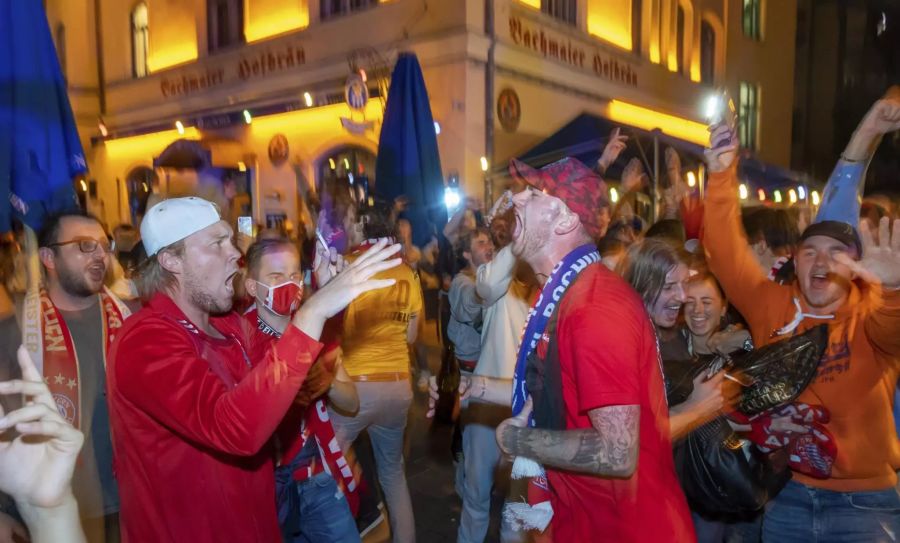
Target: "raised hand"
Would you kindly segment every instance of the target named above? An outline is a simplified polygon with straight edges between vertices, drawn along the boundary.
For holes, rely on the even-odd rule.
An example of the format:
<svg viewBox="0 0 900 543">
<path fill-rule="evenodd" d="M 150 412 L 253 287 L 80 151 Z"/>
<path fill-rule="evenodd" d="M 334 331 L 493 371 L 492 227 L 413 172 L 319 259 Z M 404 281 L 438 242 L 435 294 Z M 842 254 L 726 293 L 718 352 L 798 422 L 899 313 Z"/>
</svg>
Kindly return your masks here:
<svg viewBox="0 0 900 543">
<path fill-rule="evenodd" d="M 388 259 L 400 251 L 401 245 L 397 244 L 389 245 L 387 239 L 382 239 L 341 271 L 314 295 L 295 315 L 295 322 L 305 310 L 315 311 L 325 318 L 329 318 L 340 312 L 356 298 L 366 292 L 391 286 L 395 283 L 395 279 L 374 279 L 374 275 L 397 266 L 403 261 L 399 258 Z"/>
<path fill-rule="evenodd" d="M 346 263 L 343 257 L 339 254 L 335 248 L 326 246 L 321 240 L 317 240 L 315 248 L 315 255 L 313 263 L 313 268 L 316 279 L 316 283 L 319 288 L 324 287 L 329 281 L 346 267 Z"/>
<path fill-rule="evenodd" d="M 672 147 L 667 147 L 664 154 L 665 156 L 665 163 L 667 171 L 671 172 L 675 171 L 680 173 L 681 169 L 681 164 L 680 157 L 677 152 Z"/>
<path fill-rule="evenodd" d="M 878 134 L 886 134 L 900 129 L 900 86 L 894 86 L 889 89 L 884 97 L 873 104 L 869 111 L 863 119 L 860 125 L 860 129 L 869 130 Z"/>
<path fill-rule="evenodd" d="M 507 190 L 495 201 L 488 214 L 485 218 L 488 224 L 492 222 L 494 218 L 500 216 L 508 210 L 513 207 L 512 191 Z"/>
<path fill-rule="evenodd" d="M 54 399 L 24 347 L 20 347 L 17 354 L 22 373 L 22 379 L 0 383 L 0 394 L 6 395 L 21 394 L 24 398 L 24 406 L 7 414 L 0 419 L 0 431 L 7 433 L 0 442 L 0 490 L 12 496 L 21 508 L 54 508 L 64 504 L 71 496 L 71 481 L 76 460 L 84 440 L 83 434 L 65 421 L 60 415 Z M 14 430 L 19 434 L 13 437 L 8 431 Z"/>
<path fill-rule="evenodd" d="M 739 144 L 736 134 L 727 124 L 719 123 L 709 127 L 710 133 L 710 146 L 704 150 L 704 154 L 708 169 L 713 173 L 721 172 L 727 170 L 734 162 L 737 156 Z"/>
<path fill-rule="evenodd" d="M 624 193 L 640 190 L 647 178 L 644 172 L 643 166 L 641 162 L 638 158 L 633 158 L 627 164 L 623 171 L 621 182 L 621 188 Z"/>
<path fill-rule="evenodd" d="M 900 288 L 900 219 L 894 221 L 892 228 L 889 217 L 883 217 L 879 224 L 879 233 L 878 242 L 875 241 L 867 221 L 862 221 L 860 225 L 860 236 L 862 244 L 862 256 L 861 260 L 855 260 L 845 253 L 839 253 L 834 257 L 838 262 L 847 266 L 859 277 L 868 283 L 881 286 L 890 289 Z"/>
<path fill-rule="evenodd" d="M 604 148 L 602 153 L 598 161 L 598 167 L 603 174 L 609 166 L 613 164 L 624 149 L 626 149 L 628 137 L 621 134 L 620 128 L 616 127 L 611 133 L 607 144 Z"/>
<path fill-rule="evenodd" d="M 845 159 L 857 161 L 869 160 L 883 135 L 900 129 L 900 86 L 892 86 L 887 92 L 883 98 L 875 102 L 857 127 L 842 155 Z"/>
</svg>

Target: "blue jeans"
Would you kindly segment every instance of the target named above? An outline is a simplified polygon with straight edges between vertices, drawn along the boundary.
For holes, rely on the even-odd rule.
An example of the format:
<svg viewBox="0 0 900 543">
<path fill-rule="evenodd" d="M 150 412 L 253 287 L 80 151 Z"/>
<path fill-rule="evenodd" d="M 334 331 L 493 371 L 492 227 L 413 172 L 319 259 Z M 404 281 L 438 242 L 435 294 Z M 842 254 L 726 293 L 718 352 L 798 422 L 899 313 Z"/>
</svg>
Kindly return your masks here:
<svg viewBox="0 0 900 543">
<path fill-rule="evenodd" d="M 469 400 L 461 413 L 461 421 L 463 425 L 463 445 L 464 457 L 462 475 L 457 481 L 462 500 L 462 508 L 458 532 L 457 543 L 482 543 L 487 535 L 490 523 L 491 497 L 495 482 L 495 476 L 501 456 L 495 437 L 496 425 L 511 416 L 510 408 Z M 501 519 L 501 530 L 500 539 L 502 543 L 508 543 L 522 540 L 524 534 L 515 532 Z M 508 479 L 510 466 L 506 465 L 497 475 Z"/>
<path fill-rule="evenodd" d="M 359 543 L 360 539 L 356 524 L 347 501 L 339 489 L 332 475 L 322 472 L 296 485 L 300 500 L 300 533 L 288 543 L 317 543 L 321 542 L 338 543 Z"/>
<path fill-rule="evenodd" d="M 755 518 L 720 520 L 710 520 L 695 512 L 691 512 L 698 543 L 761 543 L 762 512 L 758 513 Z"/>
<path fill-rule="evenodd" d="M 411 500 L 406 480 L 403 446 L 408 411 L 413 397 L 410 382 L 406 380 L 394 382 L 355 382 L 360 404 L 359 410 L 354 416 L 338 413 L 329 407 L 329 412 L 338 442 L 345 453 L 363 430 L 368 431 L 375 458 L 378 480 L 383 491 L 391 525 L 392 538 L 395 543 L 415 543 L 415 527 Z"/>
<path fill-rule="evenodd" d="M 763 539 L 765 543 L 801 541 L 807 543 L 849 542 L 870 543 L 890 542 L 900 539 L 900 494 L 895 487 L 880 491 L 842 493 L 813 488 L 791 480 L 778 496 L 768 505 L 763 523 Z"/>
</svg>

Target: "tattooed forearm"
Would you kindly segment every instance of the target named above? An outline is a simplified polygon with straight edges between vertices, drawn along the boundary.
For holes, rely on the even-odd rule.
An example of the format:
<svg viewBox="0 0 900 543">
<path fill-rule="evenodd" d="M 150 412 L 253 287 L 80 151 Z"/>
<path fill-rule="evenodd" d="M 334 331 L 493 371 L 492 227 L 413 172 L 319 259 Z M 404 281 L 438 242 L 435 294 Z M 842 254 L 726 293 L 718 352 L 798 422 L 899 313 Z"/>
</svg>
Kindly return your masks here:
<svg viewBox="0 0 900 543">
<path fill-rule="evenodd" d="M 545 465 L 561 469 L 612 477 L 630 477 L 637 465 L 638 445 L 639 405 L 602 407 L 589 412 L 593 429 L 559 431 L 508 426 L 503 428 L 500 437 L 500 446 L 509 454 L 531 458 Z"/>
</svg>

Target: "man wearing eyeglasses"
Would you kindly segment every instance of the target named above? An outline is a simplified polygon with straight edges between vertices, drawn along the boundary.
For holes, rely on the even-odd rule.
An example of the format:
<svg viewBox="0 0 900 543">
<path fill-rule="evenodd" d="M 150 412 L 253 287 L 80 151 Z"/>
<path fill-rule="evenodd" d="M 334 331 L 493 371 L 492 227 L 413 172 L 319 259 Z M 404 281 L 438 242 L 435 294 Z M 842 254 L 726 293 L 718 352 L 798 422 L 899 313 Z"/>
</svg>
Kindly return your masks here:
<svg viewBox="0 0 900 543">
<path fill-rule="evenodd" d="M 48 217 L 38 235 L 40 261 L 44 272 L 43 289 L 26 297 L 21 317 L 23 342 L 44 377 L 62 415 L 87 437 L 74 474 L 73 488 L 88 541 L 93 542 L 119 541 L 119 495 L 112 468 L 113 458 L 106 393 L 106 355 L 116 333 L 130 314 L 129 309 L 103 285 L 113 247 L 98 219 L 81 211 L 73 211 Z"/>
</svg>

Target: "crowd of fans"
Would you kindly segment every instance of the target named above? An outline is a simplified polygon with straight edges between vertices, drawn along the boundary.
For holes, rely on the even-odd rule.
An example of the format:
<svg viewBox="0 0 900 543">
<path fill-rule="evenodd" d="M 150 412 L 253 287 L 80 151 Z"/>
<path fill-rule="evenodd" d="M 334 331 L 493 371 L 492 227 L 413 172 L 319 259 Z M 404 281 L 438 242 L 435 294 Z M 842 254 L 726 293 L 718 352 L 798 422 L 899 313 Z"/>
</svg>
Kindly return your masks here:
<svg viewBox="0 0 900 543">
<path fill-rule="evenodd" d="M 654 223 L 641 211 L 649 186 L 640 160 L 624 166 L 618 202 L 609 202 L 603 176 L 629 143 L 617 129 L 591 168 L 570 157 L 538 169 L 513 159 L 508 189 L 489 210 L 468 198 L 426 248 L 414 246 L 404 202 L 361 202 L 339 182 L 310 207 L 316 226 L 300 241 L 270 230 L 238 241 L 215 205 L 196 196 L 163 200 L 148 210 L 139 228 L 119 227 L 109 234 L 97 219 L 79 210 L 48 217 L 37 237 L 41 288 L 15 235 L 0 245 L 0 491 L 0 541 L 359 541 L 386 510 L 394 542 L 417 540 L 402 446 L 415 387 L 430 394 L 430 417 L 442 402 L 421 332 L 436 321 L 444 351 L 441 377 L 459 371 L 454 452 L 457 491 L 462 503 L 457 541 L 484 542 L 491 524 L 492 492 L 507 496 L 499 528 L 502 541 L 892 541 L 900 531 L 900 442 L 893 412 L 900 365 L 900 222 L 896 205 L 886 197 L 861 198 L 866 167 L 882 136 L 900 130 L 900 94 L 894 88 L 864 117 L 834 169 L 819 209 L 741 207 L 735 125 L 712 124 L 705 156 L 708 181 L 703 198 L 683 180 L 680 156 L 669 148 Z"/>
</svg>

